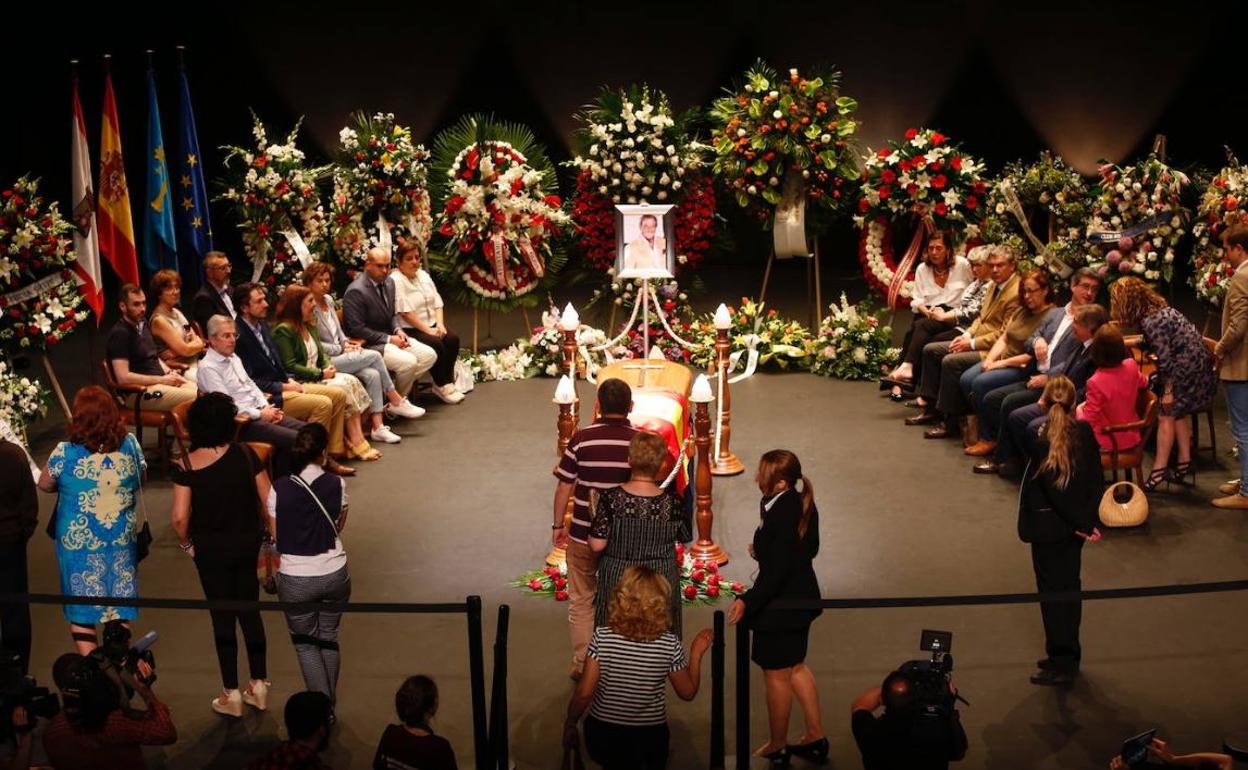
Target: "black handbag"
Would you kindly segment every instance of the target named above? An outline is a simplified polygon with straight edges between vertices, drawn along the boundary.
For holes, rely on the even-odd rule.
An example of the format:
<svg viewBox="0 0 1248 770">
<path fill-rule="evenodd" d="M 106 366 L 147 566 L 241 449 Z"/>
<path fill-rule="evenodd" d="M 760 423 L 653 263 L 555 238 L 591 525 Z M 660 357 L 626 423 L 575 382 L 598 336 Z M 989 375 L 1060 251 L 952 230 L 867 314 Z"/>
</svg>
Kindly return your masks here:
<svg viewBox="0 0 1248 770">
<path fill-rule="evenodd" d="M 153 542 L 153 537 L 147 516 L 144 497 L 141 484 L 138 490 L 140 511 L 143 519 L 142 524 L 135 537 L 135 546 L 136 564 L 143 561 L 150 553 L 151 546 Z"/>
</svg>

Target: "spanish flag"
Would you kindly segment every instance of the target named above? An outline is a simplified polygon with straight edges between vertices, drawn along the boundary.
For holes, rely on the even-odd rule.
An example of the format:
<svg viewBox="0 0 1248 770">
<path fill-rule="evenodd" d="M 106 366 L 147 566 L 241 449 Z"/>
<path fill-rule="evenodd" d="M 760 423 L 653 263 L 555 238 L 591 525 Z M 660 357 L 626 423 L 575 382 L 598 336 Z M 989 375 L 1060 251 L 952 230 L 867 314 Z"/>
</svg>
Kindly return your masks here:
<svg viewBox="0 0 1248 770">
<path fill-rule="evenodd" d="M 134 235 L 115 98 L 110 74 L 106 74 L 101 137 L 100 168 L 97 207 L 97 221 L 100 250 L 123 282 L 139 284 L 139 277 Z"/>
</svg>

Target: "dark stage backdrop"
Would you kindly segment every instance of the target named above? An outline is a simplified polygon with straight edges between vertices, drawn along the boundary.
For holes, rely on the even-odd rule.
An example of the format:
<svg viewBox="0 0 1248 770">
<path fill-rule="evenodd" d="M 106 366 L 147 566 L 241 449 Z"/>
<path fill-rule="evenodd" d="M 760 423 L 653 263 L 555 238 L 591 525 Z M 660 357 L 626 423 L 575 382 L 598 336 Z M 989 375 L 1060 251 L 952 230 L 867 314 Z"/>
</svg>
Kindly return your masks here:
<svg viewBox="0 0 1248 770">
<path fill-rule="evenodd" d="M 1218 168 L 1227 144 L 1248 157 L 1248 89 L 1244 88 L 1246 27 L 1233 5 L 1195 0 L 1155 9 L 1143 4 L 1081 2 L 833 3 L 733 2 L 660 4 L 504 2 L 489 0 L 467 3 L 316 4 L 222 3 L 111 4 L 116 13 L 43 4 L 43 15 L 6 27 L 3 119 L 0 124 L 0 183 L 27 172 L 44 177 L 46 192 L 66 204 L 69 184 L 70 58 L 81 58 L 81 92 L 96 165 L 102 84 L 101 54 L 111 52 L 135 216 L 141 210 L 146 109 L 144 49 L 155 49 L 166 140 L 177 146 L 176 44 L 185 44 L 202 154 L 212 175 L 220 170 L 219 144 L 250 142 L 249 106 L 279 135 L 305 116 L 304 147 L 314 159 L 328 157 L 351 110 L 392 111 L 424 142 L 467 111 L 483 111 L 531 125 L 557 161 L 573 154 L 573 113 L 603 86 L 647 82 L 669 93 L 677 109 L 706 104 L 760 55 L 780 70 L 820 63 L 836 64 L 843 72 L 843 92 L 859 99 L 863 141 L 874 148 L 914 125 L 935 126 L 987 161 L 991 170 L 1051 146 L 1082 172 L 1093 173 L 1098 159 L 1125 161 L 1146 152 L 1155 132 L 1168 134 L 1170 159 Z M 213 226 L 220 245 L 237 253 L 238 239 L 223 208 L 213 205 Z M 848 223 L 835 242 L 853 242 Z"/>
</svg>

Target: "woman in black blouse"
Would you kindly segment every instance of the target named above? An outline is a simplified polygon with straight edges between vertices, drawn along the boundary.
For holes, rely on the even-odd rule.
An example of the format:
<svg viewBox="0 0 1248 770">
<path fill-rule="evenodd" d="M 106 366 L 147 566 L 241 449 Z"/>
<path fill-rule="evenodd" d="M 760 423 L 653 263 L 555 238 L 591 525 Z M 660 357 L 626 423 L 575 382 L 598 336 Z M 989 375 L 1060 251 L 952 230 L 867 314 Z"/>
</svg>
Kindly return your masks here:
<svg viewBox="0 0 1248 770">
<path fill-rule="evenodd" d="M 775 599 L 821 599 L 820 590 L 812 563 L 819 550 L 819 522 L 810 481 L 803 475 L 799 459 L 789 450 L 772 450 L 763 455 L 755 478 L 764 497 L 760 504 L 761 526 L 756 530 L 750 552 L 760 565 L 754 586 L 734 602 L 727 617 L 732 625 L 744 619 L 753 631 L 752 660 L 764 670 L 770 732 L 769 741 L 753 753 L 782 766 L 788 764 L 790 754 L 813 759 L 826 759 L 829 745 L 822 726 L 817 687 L 812 672 L 805 664 L 810 624 L 822 610 L 781 610 L 770 606 Z M 788 724 L 794 696 L 802 708 L 807 729 L 797 744 L 787 743 Z"/>
<path fill-rule="evenodd" d="M 671 629 L 677 638 L 681 638 L 681 606 L 679 566 L 676 561 L 675 543 L 690 541 L 690 529 L 681 500 L 657 486 L 666 469 L 670 469 L 668 447 L 661 436 L 640 430 L 631 438 L 629 449 L 630 478 L 624 485 L 591 494 L 591 523 L 589 545 L 594 552 L 603 554 L 598 565 L 598 586 L 595 614 L 595 626 L 607 625 L 608 605 L 614 587 L 629 566 L 638 565 L 649 567 L 668 579 L 671 592 L 670 610 L 672 616 Z"/>
<path fill-rule="evenodd" d="M 172 522 L 182 549 L 193 558 L 206 599 L 259 600 L 259 586 L 256 563 L 264 529 L 268 524 L 260 501 L 267 500 L 271 482 L 265 467 L 249 446 L 232 442 L 236 409 L 232 399 L 223 393 L 210 393 L 198 397 L 187 412 L 191 446 L 188 455 L 173 472 L 174 492 Z M 226 716 L 242 717 L 244 703 L 264 711 L 267 707 L 266 641 L 263 623 L 258 611 L 215 610 L 210 612 L 224 692 L 211 703 L 213 710 Z M 235 622 L 242 628 L 250 671 L 249 687 L 239 692 Z"/>
<path fill-rule="evenodd" d="M 1038 592 L 1081 591 L 1081 552 L 1084 541 L 1098 541 L 1102 536 L 1096 526 L 1103 485 L 1100 451 L 1091 425 L 1074 417 L 1075 388 L 1071 380 L 1059 375 L 1048 380 L 1040 401 L 1048 414 L 1038 442 L 1032 442 L 1032 453 L 1024 475 L 1019 499 L 1018 532 L 1021 541 L 1030 544 Z M 1077 674 L 1081 655 L 1079 636 L 1081 601 L 1040 602 L 1045 635 L 1046 657 L 1036 662 L 1039 670 L 1030 680 L 1037 685 L 1068 685 Z"/>
</svg>

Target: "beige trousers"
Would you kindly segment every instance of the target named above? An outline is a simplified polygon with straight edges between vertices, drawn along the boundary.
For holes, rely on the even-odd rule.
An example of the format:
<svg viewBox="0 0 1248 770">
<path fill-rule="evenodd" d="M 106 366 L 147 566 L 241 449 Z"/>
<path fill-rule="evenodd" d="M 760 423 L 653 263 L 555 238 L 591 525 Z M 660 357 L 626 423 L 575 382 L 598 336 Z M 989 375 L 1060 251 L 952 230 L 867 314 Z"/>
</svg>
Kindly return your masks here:
<svg viewBox="0 0 1248 770">
<path fill-rule="evenodd" d="M 338 456 L 344 454 L 344 425 L 346 402 L 344 390 L 332 386 L 304 383 L 302 393 L 288 392 L 283 394 L 283 411 L 292 417 L 307 422 L 315 422 L 324 426 L 329 433 L 329 454 Z"/>
</svg>

